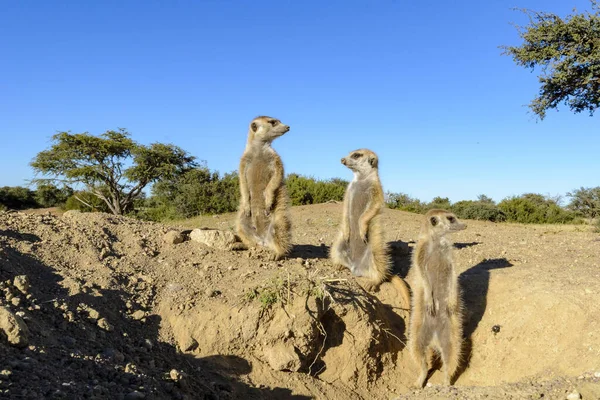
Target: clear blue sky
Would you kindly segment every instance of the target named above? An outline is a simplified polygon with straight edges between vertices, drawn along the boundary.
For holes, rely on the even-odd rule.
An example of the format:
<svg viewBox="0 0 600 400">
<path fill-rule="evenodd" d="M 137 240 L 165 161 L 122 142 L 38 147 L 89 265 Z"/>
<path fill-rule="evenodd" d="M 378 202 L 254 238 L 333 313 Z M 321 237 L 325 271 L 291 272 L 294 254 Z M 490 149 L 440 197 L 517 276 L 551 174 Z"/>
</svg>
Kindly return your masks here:
<svg viewBox="0 0 600 400">
<path fill-rule="evenodd" d="M 48 147 L 52 135 L 58 131 L 101 133 L 109 129 L 128 128 L 134 139 L 145 144 L 157 141 L 175 143 L 220 172 L 234 171 L 245 145 L 248 122 L 257 115 L 271 115 L 290 125 L 292 130 L 273 144 L 285 163 L 286 171 L 323 178 L 339 177 L 351 180 L 351 174 L 338 160 L 352 150 L 366 146 L 380 155 L 380 173 L 385 190 L 404 192 L 426 201 L 439 194 L 455 201 L 487 194 L 496 200 L 522 193 L 563 194 L 577 187 L 600 186 L 600 115 L 573 114 L 566 108 L 550 112 L 544 121 L 537 121 L 526 106 L 538 91 L 537 75 L 515 65 L 508 56 L 502 56 L 498 45 L 520 43 L 512 22 L 526 24 L 526 17 L 511 7 L 524 7 L 567 15 L 573 8 L 590 9 L 588 0 L 406 1 L 402 0 L 256 1 L 207 0 L 203 1 L 21 1 L 0 3 L 0 185 L 23 185 L 33 174 L 28 164 L 36 153 Z"/>
</svg>

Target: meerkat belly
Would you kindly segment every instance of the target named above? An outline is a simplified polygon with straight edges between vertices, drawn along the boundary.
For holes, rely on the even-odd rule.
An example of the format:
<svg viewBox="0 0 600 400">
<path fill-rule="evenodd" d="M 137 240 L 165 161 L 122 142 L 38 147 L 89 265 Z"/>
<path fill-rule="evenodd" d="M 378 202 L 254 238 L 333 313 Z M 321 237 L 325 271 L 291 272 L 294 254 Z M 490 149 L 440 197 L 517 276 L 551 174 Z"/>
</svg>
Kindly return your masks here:
<svg viewBox="0 0 600 400">
<path fill-rule="evenodd" d="M 434 264 L 430 264 L 427 269 L 428 273 L 428 277 L 431 284 L 433 300 L 442 307 L 448 304 L 448 297 L 450 293 L 451 267 L 449 264 L 443 261 Z"/>
<path fill-rule="evenodd" d="M 269 167 L 269 163 L 259 157 L 250 162 L 246 170 L 246 177 L 250 194 L 250 206 L 254 227 L 259 235 L 262 235 L 266 230 L 268 226 L 268 219 L 265 212 L 265 190 L 270 179 L 273 173 Z"/>
<path fill-rule="evenodd" d="M 350 228 L 350 257 L 355 261 L 360 261 L 368 247 L 361 236 L 359 226 L 360 218 L 365 211 L 369 200 L 369 186 L 360 182 L 353 182 L 352 185 L 351 191 L 352 196 L 350 200 L 349 224 Z"/>
</svg>

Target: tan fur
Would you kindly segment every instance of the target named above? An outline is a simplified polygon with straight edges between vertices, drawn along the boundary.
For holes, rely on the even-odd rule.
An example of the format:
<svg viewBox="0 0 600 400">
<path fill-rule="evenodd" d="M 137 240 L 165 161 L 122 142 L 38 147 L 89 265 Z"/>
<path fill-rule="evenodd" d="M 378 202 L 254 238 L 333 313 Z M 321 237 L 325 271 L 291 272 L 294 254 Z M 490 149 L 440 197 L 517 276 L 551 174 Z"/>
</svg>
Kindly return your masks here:
<svg viewBox="0 0 600 400">
<path fill-rule="evenodd" d="M 365 287 L 370 290 L 375 288 L 390 277 L 390 260 L 389 251 L 384 238 L 381 216 L 384 204 L 383 190 L 378 173 L 378 158 L 375 153 L 367 149 L 361 149 L 352 152 L 340 161 L 354 172 L 354 180 L 349 184 L 344 197 L 343 212 L 339 234 L 331 248 L 330 258 L 335 265 L 349 268 L 354 275 L 364 277 L 368 280 Z M 400 277 L 392 276 L 391 281 L 404 298 L 405 302 L 409 304 L 410 295 L 406 284 Z"/>
<path fill-rule="evenodd" d="M 450 385 L 460 361 L 462 345 L 462 304 L 458 279 L 452 260 L 453 243 L 446 238 L 446 234 L 467 228 L 465 224 L 461 223 L 455 215 L 444 210 L 434 209 L 426 214 L 420 236 L 412 258 L 412 280 L 413 298 L 410 322 L 408 346 L 414 359 L 420 368 L 420 374 L 414 386 L 423 387 L 427 378 L 429 353 L 433 350 L 440 354 L 443 365 L 445 384 Z"/>
<path fill-rule="evenodd" d="M 250 124 L 246 148 L 241 158 L 239 169 L 239 176 L 241 196 L 236 229 L 239 237 L 249 247 L 258 245 L 263 246 L 271 250 L 273 254 L 271 258 L 277 260 L 289 253 L 291 246 L 291 224 L 288 214 L 289 202 L 284 182 L 284 168 L 280 157 L 271 146 L 273 140 L 289 131 L 289 126 L 282 124 L 278 119 L 262 116 L 254 119 Z"/>
</svg>

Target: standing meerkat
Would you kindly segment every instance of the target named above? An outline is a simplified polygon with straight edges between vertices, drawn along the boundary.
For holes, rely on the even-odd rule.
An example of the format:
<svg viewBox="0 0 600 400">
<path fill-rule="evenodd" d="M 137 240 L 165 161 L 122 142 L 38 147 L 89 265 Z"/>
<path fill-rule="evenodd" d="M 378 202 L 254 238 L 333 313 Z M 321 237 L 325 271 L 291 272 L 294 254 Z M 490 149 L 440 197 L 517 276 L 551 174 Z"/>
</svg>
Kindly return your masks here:
<svg viewBox="0 0 600 400">
<path fill-rule="evenodd" d="M 288 214 L 288 199 L 284 181 L 284 170 L 282 161 L 277 153 L 271 146 L 272 141 L 288 132 L 290 127 L 271 117 L 262 116 L 256 118 L 250 123 L 246 148 L 241 158 L 239 169 L 239 180 L 241 195 L 236 231 L 239 237 L 249 247 L 260 245 L 270 249 L 273 253 L 271 259 L 275 260 L 279 259 L 288 253 L 291 247 L 291 226 Z"/>
<path fill-rule="evenodd" d="M 384 240 L 383 229 L 381 221 L 381 213 L 384 206 L 384 196 L 378 173 L 378 157 L 373 151 L 366 149 L 360 149 L 352 152 L 347 156 L 341 159 L 342 164 L 354 172 L 354 180 L 348 184 L 343 203 L 343 214 L 339 233 L 331 249 L 330 258 L 336 266 L 349 268 L 354 275 L 367 278 L 368 282 L 365 286 L 368 290 L 372 290 L 389 278 L 400 292 L 408 306 L 410 302 L 410 295 L 406 282 L 396 275 L 391 276 L 391 267 L 388 247 Z"/>
<path fill-rule="evenodd" d="M 439 354 L 443 363 L 445 384 L 450 385 L 460 361 L 462 345 L 462 305 L 458 280 L 452 258 L 453 243 L 445 235 L 467 228 L 465 224 L 460 222 L 454 214 L 443 210 L 433 209 L 426 214 L 420 236 L 412 257 L 412 279 L 413 299 L 410 322 L 408 346 L 414 359 L 422 369 L 414 386 L 423 387 L 428 373 L 428 359 L 432 349 Z"/>
</svg>

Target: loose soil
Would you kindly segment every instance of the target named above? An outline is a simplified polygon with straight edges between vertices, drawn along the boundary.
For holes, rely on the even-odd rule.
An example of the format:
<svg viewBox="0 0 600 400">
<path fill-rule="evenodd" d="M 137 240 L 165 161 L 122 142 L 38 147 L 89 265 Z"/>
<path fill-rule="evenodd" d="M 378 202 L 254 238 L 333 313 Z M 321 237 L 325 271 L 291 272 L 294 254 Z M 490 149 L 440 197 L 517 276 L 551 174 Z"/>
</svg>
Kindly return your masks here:
<svg viewBox="0 0 600 400">
<path fill-rule="evenodd" d="M 336 233 L 342 208 L 339 203 L 292 208 L 294 251 L 282 261 L 268 261 L 263 250 L 221 251 L 191 241 L 175 244 L 164 240 L 166 232 L 205 227 L 232 230 L 234 214 L 200 218 L 164 225 L 98 213 L 67 212 L 63 215 L 0 212 L 0 305 L 24 321 L 27 330 L 28 346 L 14 346 L 0 331 L 0 398 L 39 399 L 411 399 L 425 398 L 564 399 L 576 390 L 583 399 L 600 399 L 600 235 L 585 226 L 519 225 L 469 221 L 467 230 L 454 234 L 456 263 L 465 303 L 465 359 L 454 387 L 441 386 L 441 373 L 435 369 L 425 390 L 410 389 L 418 373 L 405 347 L 408 308 L 392 285 L 385 282 L 377 293 L 366 292 L 348 271 L 335 271 L 326 255 Z M 387 239 L 393 248 L 394 270 L 411 282 L 410 255 L 423 216 L 387 209 L 383 218 Z M 20 284 L 22 274 L 28 277 L 29 287 Z"/>
</svg>

